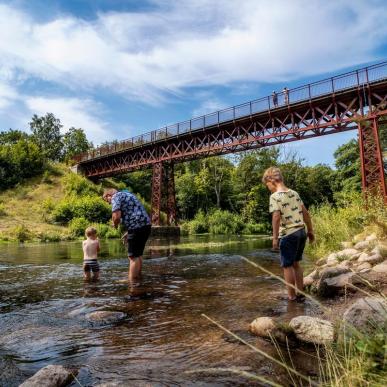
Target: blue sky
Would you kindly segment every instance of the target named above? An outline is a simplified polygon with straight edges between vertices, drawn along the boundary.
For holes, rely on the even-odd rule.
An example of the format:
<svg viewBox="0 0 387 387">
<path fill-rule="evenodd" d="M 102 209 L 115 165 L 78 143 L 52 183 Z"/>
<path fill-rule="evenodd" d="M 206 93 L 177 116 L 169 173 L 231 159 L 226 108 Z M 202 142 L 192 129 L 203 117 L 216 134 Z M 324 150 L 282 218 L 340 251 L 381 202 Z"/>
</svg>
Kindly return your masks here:
<svg viewBox="0 0 387 387">
<path fill-rule="evenodd" d="M 273 89 L 281 90 L 285 86 L 292 87 L 368 64 L 387 59 L 387 7 L 384 0 L 339 0 L 335 1 L 311 0 L 228 0 L 152 0 L 148 1 L 120 0 L 26 0 L 0 1 L 0 130 L 11 128 L 28 129 L 28 122 L 34 113 L 40 115 L 51 112 L 61 119 L 65 129 L 71 126 L 82 127 L 94 144 L 115 139 L 123 139 L 176 122 L 270 94 Z M 340 144 L 355 136 L 355 131 L 286 145 L 287 150 L 296 149 L 308 164 L 332 163 L 334 150 Z"/>
</svg>

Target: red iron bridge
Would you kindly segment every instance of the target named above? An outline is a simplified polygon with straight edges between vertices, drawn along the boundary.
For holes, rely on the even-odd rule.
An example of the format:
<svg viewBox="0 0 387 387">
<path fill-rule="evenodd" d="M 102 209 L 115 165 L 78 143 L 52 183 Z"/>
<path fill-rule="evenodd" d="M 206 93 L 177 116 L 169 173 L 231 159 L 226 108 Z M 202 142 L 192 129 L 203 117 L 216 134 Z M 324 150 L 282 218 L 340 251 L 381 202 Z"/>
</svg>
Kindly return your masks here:
<svg viewBox="0 0 387 387">
<path fill-rule="evenodd" d="M 77 169 L 87 177 L 93 179 L 117 175 L 139 169 L 153 168 L 152 187 L 152 224 L 159 225 L 163 190 L 166 191 L 168 224 L 172 225 L 176 224 L 176 210 L 173 167 L 174 163 L 200 158 L 249 150 L 351 130 L 358 130 L 361 161 L 362 187 L 365 192 L 377 191 L 387 198 L 383 159 L 378 129 L 379 125 L 387 122 L 387 61 L 278 93 L 276 97 L 272 95 L 171 125 L 122 141 L 116 141 L 76 156 Z M 321 151 L 325 152 L 322 143 Z"/>
</svg>

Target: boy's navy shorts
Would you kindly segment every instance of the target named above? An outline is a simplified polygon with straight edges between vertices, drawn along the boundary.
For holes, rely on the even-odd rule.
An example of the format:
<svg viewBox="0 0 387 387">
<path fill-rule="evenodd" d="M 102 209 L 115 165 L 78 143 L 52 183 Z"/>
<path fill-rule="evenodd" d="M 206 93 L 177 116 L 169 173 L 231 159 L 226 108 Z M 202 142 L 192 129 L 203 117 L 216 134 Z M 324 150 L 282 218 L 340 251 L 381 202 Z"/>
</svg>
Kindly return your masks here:
<svg viewBox="0 0 387 387">
<path fill-rule="evenodd" d="M 302 257 L 306 242 L 307 236 L 304 228 L 298 230 L 293 233 L 281 238 L 279 243 L 280 253 L 281 267 L 288 267 L 292 266 L 294 262 L 302 260 Z"/>
<path fill-rule="evenodd" d="M 133 258 L 142 256 L 144 251 L 145 245 L 150 235 L 151 231 L 151 227 L 152 226 L 148 225 L 143 227 L 135 229 L 129 230 L 127 235 L 128 249 L 128 257 Z"/>
</svg>

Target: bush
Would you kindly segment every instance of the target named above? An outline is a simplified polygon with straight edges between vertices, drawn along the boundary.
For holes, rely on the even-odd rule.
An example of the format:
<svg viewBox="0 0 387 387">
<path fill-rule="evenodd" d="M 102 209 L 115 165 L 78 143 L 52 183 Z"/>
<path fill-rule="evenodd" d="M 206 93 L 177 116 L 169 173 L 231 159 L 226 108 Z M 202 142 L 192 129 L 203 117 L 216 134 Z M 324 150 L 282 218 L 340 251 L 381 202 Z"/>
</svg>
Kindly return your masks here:
<svg viewBox="0 0 387 387">
<path fill-rule="evenodd" d="M 98 185 L 94 184 L 86 178 L 82 176 L 75 173 L 69 173 L 64 176 L 62 180 L 64 188 L 66 195 L 86 196 L 102 195 L 102 187 Z"/>
<path fill-rule="evenodd" d="M 62 200 L 55 208 L 52 214 L 55 221 L 65 223 L 70 221 L 75 218 L 85 218 L 90 222 L 105 223 L 111 218 L 111 207 L 102 198 L 93 196 L 80 197 L 75 197 L 71 196 Z"/>
<path fill-rule="evenodd" d="M 240 215 L 234 214 L 228 211 L 216 210 L 208 217 L 209 232 L 212 234 L 238 234 L 242 232 L 244 224 Z"/>
<path fill-rule="evenodd" d="M 71 220 L 69 224 L 69 228 L 71 235 L 75 237 L 79 237 L 84 236 L 85 232 L 85 230 L 89 225 L 89 221 L 82 217 L 78 217 L 80 218 L 75 218 Z"/>
<path fill-rule="evenodd" d="M 107 239 L 119 238 L 121 237 L 121 233 L 119 228 L 116 229 L 112 227 L 109 227 L 108 231 L 106 232 L 105 237 Z"/>
<path fill-rule="evenodd" d="M 52 182 L 51 175 L 50 177 L 50 173 L 47 169 L 46 172 L 45 170 L 42 176 L 41 183 L 51 184 Z"/>
<path fill-rule="evenodd" d="M 188 222 L 188 231 L 190 234 L 194 234 L 207 233 L 209 230 L 208 222 L 207 217 L 204 213 L 204 212 L 200 210 L 192 221 Z"/>
<path fill-rule="evenodd" d="M 266 224 L 260 223 L 254 223 L 250 222 L 244 225 L 243 232 L 245 234 L 264 234 L 269 232 L 268 227 Z"/>
<path fill-rule="evenodd" d="M 4 216 L 7 215 L 4 205 L 5 204 L 0 203 L 0 216 Z"/>
<path fill-rule="evenodd" d="M 384 226 L 384 234 L 387 221 L 387 210 L 381 198 L 369 198 L 367 204 L 367 211 L 366 206 L 361 194 L 356 193 L 353 193 L 342 196 L 335 207 L 330 204 L 324 204 L 318 207 L 312 207 L 310 211 L 316 237 L 316 242 L 312 245 L 307 244 L 307 251 L 313 256 L 320 257 L 330 252 L 340 248 L 340 242 L 352 240 L 354 236 L 363 230 L 365 226 L 379 225 L 382 230 Z"/>
<path fill-rule="evenodd" d="M 32 239 L 32 235 L 31 233 L 24 224 L 14 227 L 11 231 L 11 235 L 13 235 L 16 240 L 22 243 L 31 239 Z"/>
<path fill-rule="evenodd" d="M 62 240 L 63 238 L 63 236 L 61 234 L 53 232 L 42 232 L 37 235 L 37 237 L 40 242 L 45 242 L 43 243 L 50 242 L 58 242 Z"/>
</svg>

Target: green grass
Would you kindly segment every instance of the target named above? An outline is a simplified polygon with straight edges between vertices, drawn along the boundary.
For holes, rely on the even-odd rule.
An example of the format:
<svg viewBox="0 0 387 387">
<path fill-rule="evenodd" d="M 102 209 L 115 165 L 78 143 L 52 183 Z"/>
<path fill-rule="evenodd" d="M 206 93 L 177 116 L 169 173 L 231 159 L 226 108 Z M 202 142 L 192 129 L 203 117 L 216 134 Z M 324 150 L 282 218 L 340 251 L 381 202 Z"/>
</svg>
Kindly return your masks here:
<svg viewBox="0 0 387 387">
<path fill-rule="evenodd" d="M 387 237 L 387 209 L 381 198 L 370 198 L 366 204 L 361 194 L 351 194 L 342 199 L 335 208 L 330 204 L 325 204 L 310 209 L 316 238 L 316 242 L 312 245 L 308 244 L 306 251 L 309 256 L 319 258 L 333 251 L 341 249 L 340 242 L 352 240 L 355 235 L 362 232 L 364 236 L 373 232 L 377 234 L 379 238 L 384 239 Z"/>
</svg>

